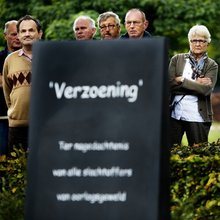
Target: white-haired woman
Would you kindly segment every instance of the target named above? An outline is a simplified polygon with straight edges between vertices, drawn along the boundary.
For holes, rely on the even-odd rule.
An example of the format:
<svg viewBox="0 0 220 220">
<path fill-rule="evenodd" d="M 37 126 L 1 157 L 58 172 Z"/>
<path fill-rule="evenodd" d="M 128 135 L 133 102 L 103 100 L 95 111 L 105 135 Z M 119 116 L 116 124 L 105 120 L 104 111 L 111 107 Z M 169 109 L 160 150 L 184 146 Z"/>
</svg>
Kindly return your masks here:
<svg viewBox="0 0 220 220">
<path fill-rule="evenodd" d="M 201 143 L 208 142 L 208 136 L 212 121 L 212 115 L 213 115 L 210 97 L 217 80 L 218 66 L 215 61 L 208 57 L 207 50 L 211 40 L 211 36 L 206 26 L 202 25 L 195 25 L 188 31 L 188 38 L 190 51 L 187 53 L 178 54 L 172 57 L 169 66 L 169 83 L 170 87 L 172 108 L 171 112 L 170 131 L 170 135 L 171 147 L 175 144 L 181 145 L 183 134 L 185 133 L 190 146 Z"/>
</svg>

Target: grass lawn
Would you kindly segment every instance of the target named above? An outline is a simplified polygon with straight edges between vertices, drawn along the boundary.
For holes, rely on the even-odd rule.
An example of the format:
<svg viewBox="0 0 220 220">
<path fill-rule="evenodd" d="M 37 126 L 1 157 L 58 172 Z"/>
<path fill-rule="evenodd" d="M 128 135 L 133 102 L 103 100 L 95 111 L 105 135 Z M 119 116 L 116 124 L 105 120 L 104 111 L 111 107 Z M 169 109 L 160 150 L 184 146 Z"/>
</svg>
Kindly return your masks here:
<svg viewBox="0 0 220 220">
<path fill-rule="evenodd" d="M 210 130 L 209 137 L 209 143 L 216 142 L 219 138 L 220 140 L 220 122 L 213 122 Z M 182 141 L 182 145 L 188 146 L 188 144 L 185 134 Z"/>
</svg>

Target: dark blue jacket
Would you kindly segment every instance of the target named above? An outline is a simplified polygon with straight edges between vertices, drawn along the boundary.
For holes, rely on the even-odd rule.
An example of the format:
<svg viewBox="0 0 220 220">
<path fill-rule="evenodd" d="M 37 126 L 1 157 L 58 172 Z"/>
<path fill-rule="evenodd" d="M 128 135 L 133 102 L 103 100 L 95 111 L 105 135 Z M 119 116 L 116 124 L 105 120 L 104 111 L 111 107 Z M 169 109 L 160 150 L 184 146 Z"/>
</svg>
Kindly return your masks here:
<svg viewBox="0 0 220 220">
<path fill-rule="evenodd" d="M 151 34 L 149 32 L 145 31 L 143 37 L 144 38 L 151 37 Z M 128 39 L 129 37 L 128 33 L 125 33 L 123 36 L 122 34 L 120 38 L 123 39 Z"/>
<path fill-rule="evenodd" d="M 3 92 L 3 88 L 1 86 L 0 89 L 0 116 L 6 116 L 7 114 L 7 107 L 4 96 Z M 7 58 L 8 52 L 7 48 L 3 49 L 5 50 L 0 51 L 0 73 L 1 75 L 3 71 L 3 67 L 6 56 Z"/>
</svg>

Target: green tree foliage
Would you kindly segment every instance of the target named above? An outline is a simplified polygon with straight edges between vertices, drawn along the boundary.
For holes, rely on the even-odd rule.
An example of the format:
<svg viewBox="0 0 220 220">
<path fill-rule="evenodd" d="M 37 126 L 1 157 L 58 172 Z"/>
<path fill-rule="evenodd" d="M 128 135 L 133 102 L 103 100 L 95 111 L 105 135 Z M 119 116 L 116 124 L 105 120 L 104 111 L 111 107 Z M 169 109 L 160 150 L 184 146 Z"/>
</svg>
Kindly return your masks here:
<svg viewBox="0 0 220 220">
<path fill-rule="evenodd" d="M 26 14 L 31 14 L 36 17 L 42 22 L 45 40 L 56 40 L 73 39 L 72 25 L 77 15 L 84 14 L 90 15 L 92 17 L 96 20 L 99 13 L 106 11 L 113 11 L 118 14 L 121 19 L 122 27 L 122 33 L 125 33 L 124 25 L 124 18 L 127 10 L 131 8 L 139 8 L 144 11 L 150 23 L 148 29 L 151 34 L 155 36 L 166 36 L 169 40 L 169 57 L 180 52 L 185 52 L 189 50 L 187 36 L 189 28 L 196 24 L 202 24 L 207 26 L 212 35 L 212 42 L 209 48 L 209 56 L 216 60 L 220 64 L 220 44 L 218 43 L 220 36 L 219 16 L 220 14 L 220 1 L 216 0 L 203 0 L 205 1 L 191 0 L 187 1 L 183 0 L 103 0 L 95 0 L 91 1 L 85 0 L 29 0 L 0 0 L 0 26 L 3 28 L 6 21 L 10 19 L 17 19 Z M 0 39 L 0 46 L 4 46 L 4 40 L 1 32 Z M 97 31 L 97 38 L 99 35 L 99 31 Z"/>
<path fill-rule="evenodd" d="M 155 35 L 167 37 L 169 39 L 170 49 L 170 56 L 180 52 L 187 52 L 189 49 L 188 44 L 188 40 L 187 35 L 189 30 L 193 25 L 197 24 L 201 24 L 207 26 L 211 34 L 212 41 L 209 47 L 209 56 L 220 64 L 220 46 L 219 42 L 220 34 L 220 27 L 218 23 L 220 14 L 220 1 L 216 0 L 203 0 L 205 1 L 191 0 L 186 2 L 185 0 L 163 0 L 155 2 L 156 12 L 156 16 L 153 22 L 153 25 L 155 29 Z M 220 75 L 218 75 L 218 84 L 220 84 Z"/>
<path fill-rule="evenodd" d="M 5 0 L 0 0 L 0 26 L 2 31 L 0 31 L 0 49 L 5 43 L 3 34 L 4 24 L 5 22 L 9 20 L 17 19 L 22 15 L 26 14 L 29 12 L 28 9 L 29 1 L 27 0 L 9 0 L 11 1 Z"/>
<path fill-rule="evenodd" d="M 161 3 L 157 5 L 157 9 L 156 13 L 157 17 L 154 21 L 154 25 L 156 34 L 161 36 L 165 36 L 169 38 L 171 47 L 174 52 L 183 52 L 184 50 L 188 51 L 188 44 L 187 35 L 188 31 L 193 25 L 197 24 L 201 24 L 206 25 L 212 34 L 212 38 L 214 42 L 220 37 L 220 28 L 218 24 L 218 20 L 220 13 L 219 9 L 220 9 L 220 1 L 213 1 L 207 0 L 199 2 L 196 0 L 192 0 L 188 1 L 182 0 L 177 1 L 173 0 L 165 0 L 163 1 L 158 1 Z"/>
</svg>

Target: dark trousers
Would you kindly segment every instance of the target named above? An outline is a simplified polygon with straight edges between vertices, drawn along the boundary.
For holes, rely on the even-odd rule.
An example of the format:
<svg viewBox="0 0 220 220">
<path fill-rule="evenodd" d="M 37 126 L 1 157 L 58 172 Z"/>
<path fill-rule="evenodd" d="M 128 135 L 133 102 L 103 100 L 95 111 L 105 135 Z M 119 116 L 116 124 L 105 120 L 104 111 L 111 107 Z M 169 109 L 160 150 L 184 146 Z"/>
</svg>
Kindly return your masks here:
<svg viewBox="0 0 220 220">
<path fill-rule="evenodd" d="M 203 143 L 208 142 L 208 135 L 210 130 L 211 124 L 211 122 L 190 122 L 179 120 L 178 120 L 171 118 L 170 125 L 170 137 L 171 147 L 175 144 L 176 144 L 180 145 L 185 131 L 188 142 L 189 146 L 193 146 L 195 144 Z"/>
<path fill-rule="evenodd" d="M 6 119 L 0 119 L 0 155 L 2 155 L 7 154 L 8 144 L 8 120 Z"/>
<path fill-rule="evenodd" d="M 24 148 L 22 149 L 27 150 L 28 146 L 28 127 L 9 127 L 9 131 L 8 144 L 9 152 L 13 151 L 13 148 Z"/>
</svg>

